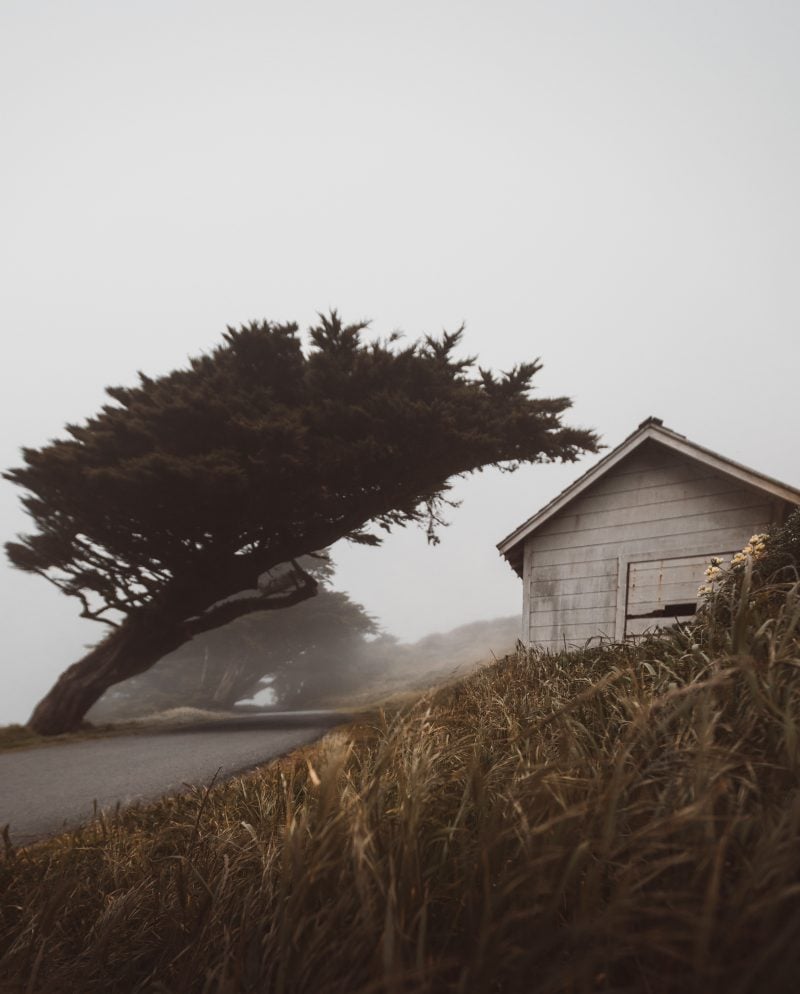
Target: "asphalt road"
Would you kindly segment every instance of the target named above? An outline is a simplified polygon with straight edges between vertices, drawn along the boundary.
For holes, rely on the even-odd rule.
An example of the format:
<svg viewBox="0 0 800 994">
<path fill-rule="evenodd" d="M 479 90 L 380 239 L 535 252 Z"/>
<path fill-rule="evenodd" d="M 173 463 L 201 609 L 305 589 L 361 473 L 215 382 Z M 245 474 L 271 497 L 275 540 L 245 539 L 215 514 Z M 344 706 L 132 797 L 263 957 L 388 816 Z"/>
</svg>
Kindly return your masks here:
<svg viewBox="0 0 800 994">
<path fill-rule="evenodd" d="M 171 729 L 11 751 L 0 755 L 0 826 L 8 824 L 12 843 L 19 845 L 68 829 L 92 818 L 96 801 L 98 810 L 107 810 L 187 790 L 187 785 L 207 785 L 217 775 L 218 780 L 232 777 L 316 739 L 348 717 L 338 713 L 316 711 L 251 716 Z"/>
</svg>

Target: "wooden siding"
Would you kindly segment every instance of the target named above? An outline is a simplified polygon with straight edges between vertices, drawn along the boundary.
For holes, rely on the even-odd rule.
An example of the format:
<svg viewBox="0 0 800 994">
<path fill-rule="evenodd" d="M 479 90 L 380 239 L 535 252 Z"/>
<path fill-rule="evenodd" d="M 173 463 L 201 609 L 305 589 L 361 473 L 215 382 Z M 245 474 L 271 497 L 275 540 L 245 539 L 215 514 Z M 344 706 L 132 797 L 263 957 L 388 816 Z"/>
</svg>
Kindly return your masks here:
<svg viewBox="0 0 800 994">
<path fill-rule="evenodd" d="M 718 550 L 708 556 L 680 557 L 631 563 L 628 572 L 627 614 L 641 614 L 665 608 L 669 603 L 696 600 L 698 587 L 704 582 L 704 575 L 711 555 L 729 561 L 735 550 Z"/>
<path fill-rule="evenodd" d="M 599 636 L 623 637 L 628 563 L 648 559 L 654 571 L 662 560 L 671 559 L 689 569 L 669 576 L 670 593 L 685 595 L 690 582 L 697 589 L 697 564 L 722 550 L 738 550 L 755 531 L 765 530 L 773 515 L 769 497 L 661 447 L 635 451 L 538 529 L 525 541 L 523 638 L 552 650 Z M 639 570 L 640 584 L 648 579 L 647 573 Z"/>
<path fill-rule="evenodd" d="M 702 583 L 712 554 L 728 561 L 735 550 L 719 550 L 711 554 L 691 557 L 679 557 L 630 563 L 627 570 L 627 587 L 624 630 L 625 638 L 641 635 L 657 628 L 668 627 L 678 622 L 688 621 L 694 614 L 698 597 L 698 588 Z M 687 605 L 692 605 L 691 610 L 682 609 Z"/>
</svg>

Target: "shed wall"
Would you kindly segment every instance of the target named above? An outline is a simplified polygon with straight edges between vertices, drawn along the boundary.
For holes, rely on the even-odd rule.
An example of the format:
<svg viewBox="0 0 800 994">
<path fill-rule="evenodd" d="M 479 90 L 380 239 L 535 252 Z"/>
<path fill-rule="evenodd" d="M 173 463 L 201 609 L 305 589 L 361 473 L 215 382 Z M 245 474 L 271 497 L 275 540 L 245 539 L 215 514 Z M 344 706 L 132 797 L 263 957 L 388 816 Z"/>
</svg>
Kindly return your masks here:
<svg viewBox="0 0 800 994">
<path fill-rule="evenodd" d="M 601 635 L 621 639 L 627 566 L 630 561 L 686 556 L 710 556 L 742 547 L 753 532 L 767 528 L 773 511 L 769 497 L 662 447 L 646 445 L 629 456 L 537 530 L 525 543 L 523 570 L 523 638 L 549 649 Z"/>
</svg>

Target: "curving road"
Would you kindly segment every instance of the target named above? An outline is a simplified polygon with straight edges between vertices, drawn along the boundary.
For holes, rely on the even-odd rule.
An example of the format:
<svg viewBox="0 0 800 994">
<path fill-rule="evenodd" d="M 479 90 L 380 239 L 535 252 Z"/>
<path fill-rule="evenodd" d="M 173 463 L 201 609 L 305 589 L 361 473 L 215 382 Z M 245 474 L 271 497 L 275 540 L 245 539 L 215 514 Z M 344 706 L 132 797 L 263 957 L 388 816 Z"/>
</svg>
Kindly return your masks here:
<svg viewBox="0 0 800 994">
<path fill-rule="evenodd" d="M 189 785 L 206 785 L 216 778 L 229 778 L 319 738 L 332 727 L 348 720 L 350 716 L 331 711 L 276 713 L 203 723 L 197 726 L 173 728 L 0 753 L 0 826 L 8 824 L 12 843 L 22 845 L 75 826 L 92 818 L 95 807 L 106 810 L 183 791 Z"/>
</svg>

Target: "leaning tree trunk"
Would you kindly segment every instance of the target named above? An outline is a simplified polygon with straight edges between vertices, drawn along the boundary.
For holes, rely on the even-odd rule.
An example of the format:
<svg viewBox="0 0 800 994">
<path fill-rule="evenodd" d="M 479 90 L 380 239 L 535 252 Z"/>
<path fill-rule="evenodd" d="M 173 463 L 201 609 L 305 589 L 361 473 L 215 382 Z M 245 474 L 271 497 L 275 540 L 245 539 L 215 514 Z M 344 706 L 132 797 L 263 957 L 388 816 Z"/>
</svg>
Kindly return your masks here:
<svg viewBox="0 0 800 994">
<path fill-rule="evenodd" d="M 243 597 L 235 597 L 239 575 L 234 572 L 228 583 L 205 583 L 202 576 L 190 585 L 175 589 L 157 604 L 152 604 L 131 615 L 85 656 L 66 670 L 46 696 L 39 702 L 29 720 L 28 727 L 45 736 L 76 730 L 89 709 L 110 686 L 146 671 L 162 658 L 198 634 L 217 628 L 247 614 L 292 606 L 315 595 L 319 584 L 292 560 L 293 572 L 279 576 L 273 583 Z M 203 600 L 214 599 L 211 608 L 203 610 Z M 206 589 L 205 599 L 200 595 Z"/>
<path fill-rule="evenodd" d="M 81 659 L 66 670 L 36 707 L 29 720 L 28 727 L 40 734 L 51 735 L 72 731 L 79 727 L 85 714 L 110 686 L 146 671 L 160 659 L 177 648 L 191 637 L 184 625 L 151 617 L 130 617 Z"/>
</svg>

